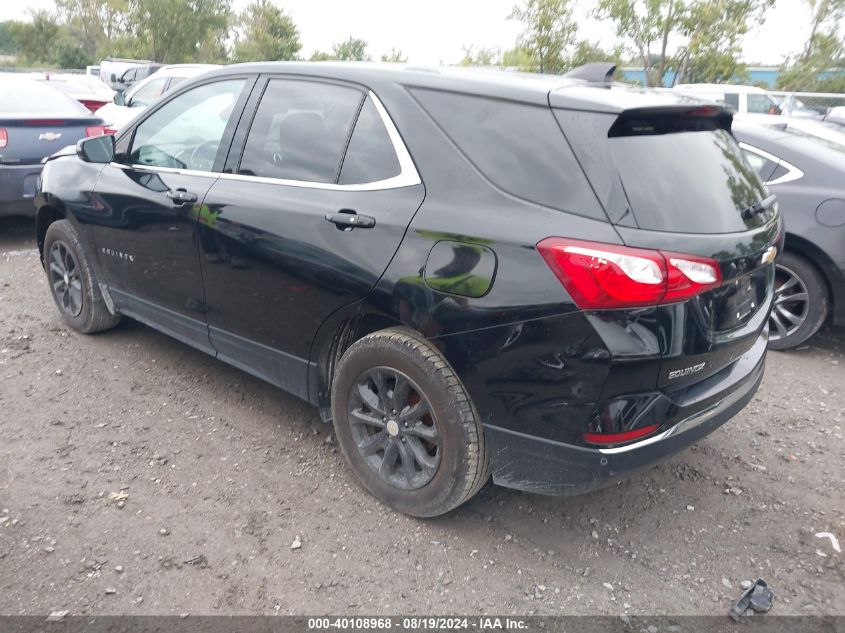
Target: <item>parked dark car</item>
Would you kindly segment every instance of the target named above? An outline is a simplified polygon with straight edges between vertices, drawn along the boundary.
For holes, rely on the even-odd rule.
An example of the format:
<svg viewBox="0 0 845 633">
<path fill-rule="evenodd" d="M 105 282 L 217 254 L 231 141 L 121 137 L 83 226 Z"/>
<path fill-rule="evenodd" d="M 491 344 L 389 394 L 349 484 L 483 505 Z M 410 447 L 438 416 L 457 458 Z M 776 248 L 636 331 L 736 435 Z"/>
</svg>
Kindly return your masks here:
<svg viewBox="0 0 845 633">
<path fill-rule="evenodd" d="M 324 420 L 332 420 L 340 448 L 367 490 L 403 513 L 436 516 L 471 498 L 491 476 L 500 485 L 547 494 L 580 494 L 618 481 L 689 445 L 726 422 L 751 399 L 762 379 L 780 223 L 777 210 L 730 134 L 731 115 L 717 106 L 700 106 L 588 79 L 595 67 L 576 72 L 587 79 L 341 64 L 270 63 L 230 66 L 189 81 L 152 106 L 117 136 L 88 141 L 47 163 L 38 200 L 37 239 L 55 300 L 66 324 L 85 333 L 108 329 L 126 314 L 316 404 Z"/>
<path fill-rule="evenodd" d="M 103 134 L 104 130 L 101 119 L 92 115 L 84 106 L 46 83 L 11 75 L 0 75 L 0 216 L 15 215 L 35 215 L 33 200 L 37 191 L 37 181 L 42 168 L 41 161 L 63 147 L 84 138 Z"/>
<path fill-rule="evenodd" d="M 799 345 L 815 334 L 826 320 L 836 325 L 845 325 L 845 145 L 781 127 L 762 126 L 734 121 L 733 129 L 749 162 L 778 199 L 786 228 L 785 249 L 776 262 L 775 300 L 770 319 L 770 348 L 785 349 Z"/>
</svg>

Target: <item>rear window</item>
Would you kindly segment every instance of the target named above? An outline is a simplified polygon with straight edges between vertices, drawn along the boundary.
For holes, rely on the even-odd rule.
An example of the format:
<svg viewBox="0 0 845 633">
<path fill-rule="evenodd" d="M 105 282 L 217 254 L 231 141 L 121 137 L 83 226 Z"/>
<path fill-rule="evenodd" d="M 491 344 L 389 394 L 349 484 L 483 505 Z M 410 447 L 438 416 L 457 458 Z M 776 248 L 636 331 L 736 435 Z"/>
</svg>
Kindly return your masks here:
<svg viewBox="0 0 845 633">
<path fill-rule="evenodd" d="M 400 175 L 401 169 L 393 145 L 383 122 L 371 98 L 367 97 L 354 128 L 340 173 L 339 184 L 358 184 L 382 181 Z"/>
<path fill-rule="evenodd" d="M 741 150 L 730 133 L 721 129 L 610 137 L 607 139 L 613 161 L 617 168 L 638 227 L 651 230 L 693 233 L 724 233 L 741 231 L 761 225 L 769 219 L 768 214 L 759 214 L 744 220 L 740 212 L 766 197 L 755 171 L 744 158 Z"/>
<path fill-rule="evenodd" d="M 550 108 L 484 97 L 425 89 L 412 89 L 412 94 L 473 165 L 493 184 L 512 195 L 545 206 L 603 220 L 607 218 L 556 122 Z"/>
<path fill-rule="evenodd" d="M 19 114 L 32 115 L 51 114 L 56 115 L 77 116 L 91 113 L 78 102 L 60 91 L 46 84 L 34 81 L 15 81 L 10 83 L 0 82 L 0 115 L 7 114 L 17 115 Z"/>
</svg>

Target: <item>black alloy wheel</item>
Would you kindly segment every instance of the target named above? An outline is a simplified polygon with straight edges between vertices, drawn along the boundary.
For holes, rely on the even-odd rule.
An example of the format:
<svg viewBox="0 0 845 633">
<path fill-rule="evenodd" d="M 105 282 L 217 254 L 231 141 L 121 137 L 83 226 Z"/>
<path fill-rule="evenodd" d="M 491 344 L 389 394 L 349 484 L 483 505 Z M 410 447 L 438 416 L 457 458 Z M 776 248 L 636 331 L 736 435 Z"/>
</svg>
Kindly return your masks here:
<svg viewBox="0 0 845 633">
<path fill-rule="evenodd" d="M 83 309 L 83 289 L 79 265 L 72 252 L 63 241 L 56 241 L 51 245 L 48 262 L 49 279 L 59 307 L 65 314 L 72 318 L 77 317 Z"/>
<path fill-rule="evenodd" d="M 362 458 L 379 477 L 387 483 L 402 490 L 415 490 L 432 481 L 440 464 L 441 448 L 441 437 L 432 408 L 420 389 L 408 376 L 397 370 L 385 367 L 374 367 L 363 372 L 356 380 L 348 402 L 348 417 L 354 442 Z"/>
</svg>

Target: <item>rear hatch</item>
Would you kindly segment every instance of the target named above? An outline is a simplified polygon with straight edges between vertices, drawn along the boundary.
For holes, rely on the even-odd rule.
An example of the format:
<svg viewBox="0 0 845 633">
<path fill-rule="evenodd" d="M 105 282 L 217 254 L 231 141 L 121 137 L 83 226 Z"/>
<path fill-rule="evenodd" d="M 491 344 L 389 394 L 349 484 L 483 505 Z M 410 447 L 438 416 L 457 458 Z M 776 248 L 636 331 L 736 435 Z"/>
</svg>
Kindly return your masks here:
<svg viewBox="0 0 845 633">
<path fill-rule="evenodd" d="M 718 106 L 689 105 L 665 98 L 633 93 L 608 97 L 614 90 L 578 88 L 573 100 L 566 88 L 550 93 L 550 103 L 564 133 L 616 230 L 627 246 L 659 250 L 669 259 L 672 253 L 714 259 L 721 273 L 721 284 L 683 301 L 659 307 L 659 333 L 662 358 L 658 381 L 660 387 L 669 390 L 696 382 L 716 373 L 750 349 L 765 327 L 773 295 L 773 246 L 780 235 L 778 211 L 752 168 L 746 162 L 730 131 L 731 115 Z M 587 90 L 600 93 L 600 103 L 593 103 L 591 110 L 561 106 L 583 99 Z M 635 107 L 619 107 L 622 102 Z"/>
<path fill-rule="evenodd" d="M 74 144 L 81 139 L 103 133 L 101 118 L 89 116 L 74 118 L 41 118 L 37 117 L 13 118 L 0 116 L 0 165 L 14 165 L 37 164 L 45 157 L 52 154 L 66 146 Z"/>
</svg>

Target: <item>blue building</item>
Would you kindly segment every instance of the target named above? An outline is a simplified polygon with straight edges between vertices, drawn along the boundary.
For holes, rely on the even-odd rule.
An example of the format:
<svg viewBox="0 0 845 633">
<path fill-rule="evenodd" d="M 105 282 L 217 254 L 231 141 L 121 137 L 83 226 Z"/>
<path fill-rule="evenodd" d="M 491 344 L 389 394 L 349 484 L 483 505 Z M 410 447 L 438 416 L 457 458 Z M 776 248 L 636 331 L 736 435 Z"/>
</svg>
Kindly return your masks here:
<svg viewBox="0 0 845 633">
<path fill-rule="evenodd" d="M 748 83 L 752 85 L 760 84 L 764 84 L 774 90 L 779 73 L 779 67 L 775 66 L 756 66 L 748 68 L 749 79 Z M 624 81 L 637 82 L 645 85 L 645 74 L 642 67 L 624 67 L 620 69 L 620 78 Z M 674 71 L 668 71 L 663 78 L 663 85 L 667 87 L 671 86 L 675 75 Z M 820 74 L 821 78 L 843 73 L 835 71 L 826 71 Z"/>
</svg>

